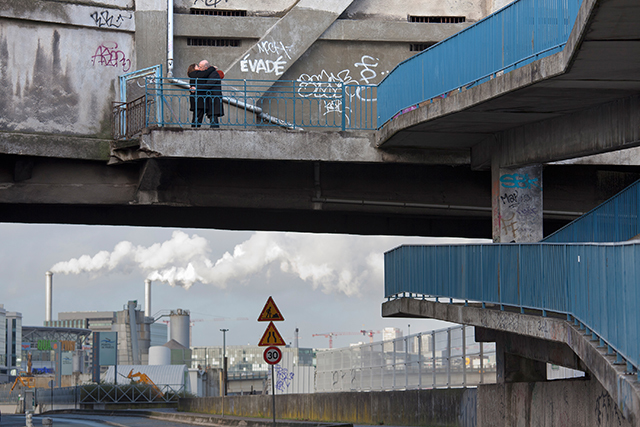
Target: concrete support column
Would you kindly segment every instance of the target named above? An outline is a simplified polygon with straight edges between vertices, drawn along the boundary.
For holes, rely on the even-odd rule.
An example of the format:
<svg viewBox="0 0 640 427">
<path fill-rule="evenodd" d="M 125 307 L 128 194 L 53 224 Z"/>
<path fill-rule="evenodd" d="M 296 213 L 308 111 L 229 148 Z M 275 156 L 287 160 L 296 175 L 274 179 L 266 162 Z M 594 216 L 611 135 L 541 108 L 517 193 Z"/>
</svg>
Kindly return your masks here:
<svg viewBox="0 0 640 427">
<path fill-rule="evenodd" d="M 131 71 L 161 64 L 163 65 L 163 72 L 167 73 L 167 50 L 168 43 L 167 36 L 167 24 L 168 2 L 173 0 L 136 0 L 135 25 L 136 30 L 135 37 L 135 45 L 136 63 L 132 67 Z"/>
<path fill-rule="evenodd" d="M 498 339 L 496 343 L 496 365 L 497 369 L 496 376 L 496 383 L 501 384 L 519 382 L 533 382 L 546 381 L 547 377 L 546 374 L 547 370 L 546 363 L 517 355 L 505 352 L 505 339 L 498 333 Z"/>
<path fill-rule="evenodd" d="M 542 165 L 534 165 L 516 169 L 500 168 L 494 160 L 492 164 L 492 206 L 493 214 L 492 227 L 493 241 L 497 243 L 528 243 L 540 241 L 543 237 L 543 214 Z"/>
</svg>

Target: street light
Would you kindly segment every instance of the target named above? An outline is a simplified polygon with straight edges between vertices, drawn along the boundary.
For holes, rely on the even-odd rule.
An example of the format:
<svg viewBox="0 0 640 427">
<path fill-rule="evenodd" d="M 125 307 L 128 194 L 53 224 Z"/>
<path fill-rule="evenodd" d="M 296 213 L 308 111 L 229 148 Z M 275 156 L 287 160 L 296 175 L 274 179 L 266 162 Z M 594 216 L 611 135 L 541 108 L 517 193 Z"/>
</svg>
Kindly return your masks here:
<svg viewBox="0 0 640 427">
<path fill-rule="evenodd" d="M 228 329 L 220 329 L 220 330 L 223 334 L 223 396 L 227 396 L 227 369 L 226 348 L 226 332 L 230 330 Z"/>
</svg>

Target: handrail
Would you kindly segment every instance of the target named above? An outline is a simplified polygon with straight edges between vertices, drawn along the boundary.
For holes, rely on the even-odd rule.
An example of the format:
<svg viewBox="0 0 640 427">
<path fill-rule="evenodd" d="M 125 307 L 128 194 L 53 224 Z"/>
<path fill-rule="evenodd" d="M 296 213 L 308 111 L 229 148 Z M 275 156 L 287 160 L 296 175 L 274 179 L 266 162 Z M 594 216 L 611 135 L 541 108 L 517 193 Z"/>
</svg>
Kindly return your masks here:
<svg viewBox="0 0 640 427">
<path fill-rule="evenodd" d="M 592 242 L 617 242 L 629 240 L 640 236 L 640 179 L 605 202 L 543 239 L 544 242 L 553 243 Z"/>
<path fill-rule="evenodd" d="M 287 81 L 245 80 L 229 79 L 217 80 L 217 89 L 213 92 L 211 85 L 204 79 L 194 80 L 195 91 L 191 93 L 192 84 L 190 80 L 178 78 L 161 78 L 153 77 L 146 80 L 145 88 L 147 99 L 156 100 L 161 109 L 147 110 L 146 126 L 165 126 L 198 127 L 202 124 L 193 123 L 193 110 L 204 109 L 207 117 L 209 106 L 220 102 L 226 106 L 223 116 L 218 117 L 215 127 L 240 126 L 245 127 L 277 126 L 292 130 L 299 130 L 313 127 L 328 128 L 337 128 L 341 130 L 361 129 L 372 130 L 376 128 L 375 104 L 377 100 L 375 94 L 375 86 L 329 81 Z"/>
<path fill-rule="evenodd" d="M 609 348 L 636 370 L 640 365 L 640 345 L 635 327 L 620 327 L 640 324 L 640 314 L 635 306 L 640 298 L 639 279 L 640 243 L 599 243 L 567 244 L 537 243 L 533 244 L 496 244 L 429 246 L 402 246 L 385 253 L 385 297 L 391 298 L 408 293 L 496 304 L 501 307 L 510 306 L 541 310 L 544 316 L 547 311 L 561 313 L 571 316 L 595 338 L 607 344 Z"/>
<path fill-rule="evenodd" d="M 582 0 L 517 0 L 512 3 L 461 31 L 397 65 L 378 85 L 378 127 L 410 107 L 441 97 L 445 97 L 453 91 L 461 90 L 489 80 L 501 73 L 506 73 L 539 59 L 553 54 L 563 49 L 574 26 Z"/>
</svg>

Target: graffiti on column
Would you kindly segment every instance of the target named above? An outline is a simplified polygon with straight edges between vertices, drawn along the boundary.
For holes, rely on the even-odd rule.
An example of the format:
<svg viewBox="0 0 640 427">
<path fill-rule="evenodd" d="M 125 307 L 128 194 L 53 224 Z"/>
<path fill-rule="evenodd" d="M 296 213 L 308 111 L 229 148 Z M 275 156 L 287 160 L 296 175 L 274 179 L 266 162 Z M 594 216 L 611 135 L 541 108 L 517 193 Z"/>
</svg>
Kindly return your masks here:
<svg viewBox="0 0 640 427">
<path fill-rule="evenodd" d="M 510 173 L 499 176 L 499 190 L 497 203 L 500 207 L 498 217 L 498 226 L 501 237 L 500 241 L 512 242 L 525 241 L 535 237 L 541 217 L 541 205 L 538 203 L 542 189 L 540 179 L 527 173 Z"/>
</svg>

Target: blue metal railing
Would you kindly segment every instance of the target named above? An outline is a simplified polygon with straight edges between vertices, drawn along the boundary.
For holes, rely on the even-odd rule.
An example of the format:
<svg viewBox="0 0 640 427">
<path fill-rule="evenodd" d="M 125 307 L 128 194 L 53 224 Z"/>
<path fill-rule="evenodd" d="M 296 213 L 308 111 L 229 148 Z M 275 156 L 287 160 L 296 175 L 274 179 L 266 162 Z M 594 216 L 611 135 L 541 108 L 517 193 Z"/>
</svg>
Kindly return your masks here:
<svg viewBox="0 0 640 427">
<path fill-rule="evenodd" d="M 367 129 L 371 130 L 376 128 L 376 87 L 371 85 L 345 84 L 341 82 L 307 81 L 274 81 L 225 79 L 221 81 L 222 97 L 225 111 L 224 116 L 218 118 L 221 127 L 250 127 L 279 126 L 293 129 L 320 128 L 335 128 L 342 130 Z M 203 82 L 196 82 L 196 96 L 189 89 L 189 79 L 159 78 L 149 78 L 146 83 L 146 98 L 162 108 L 148 109 L 146 126 L 169 126 L 192 127 L 192 98 L 197 110 L 216 98 L 210 92 L 197 94 L 198 88 Z"/>
<path fill-rule="evenodd" d="M 582 0 L 516 0 L 511 4 L 460 32 L 401 63 L 379 84 L 378 121 L 379 127 L 399 113 L 414 108 L 417 104 L 439 97 L 444 97 L 452 91 L 478 84 L 495 77 L 497 73 L 506 73 L 543 57 L 551 55 L 563 49 L 573 28 Z"/>
<path fill-rule="evenodd" d="M 596 338 L 600 339 L 637 370 L 640 365 L 640 342 L 638 338 L 640 314 L 636 304 L 640 299 L 640 244 L 628 243 L 602 244 L 498 244 L 431 246 L 402 246 L 385 254 L 385 296 L 389 298 L 407 293 L 504 305 L 563 313 L 572 316 Z"/>
<path fill-rule="evenodd" d="M 640 235 L 640 180 L 633 184 L 604 203 L 547 237 L 542 241 L 552 243 L 589 242 L 616 242 L 625 241 Z"/>
</svg>

